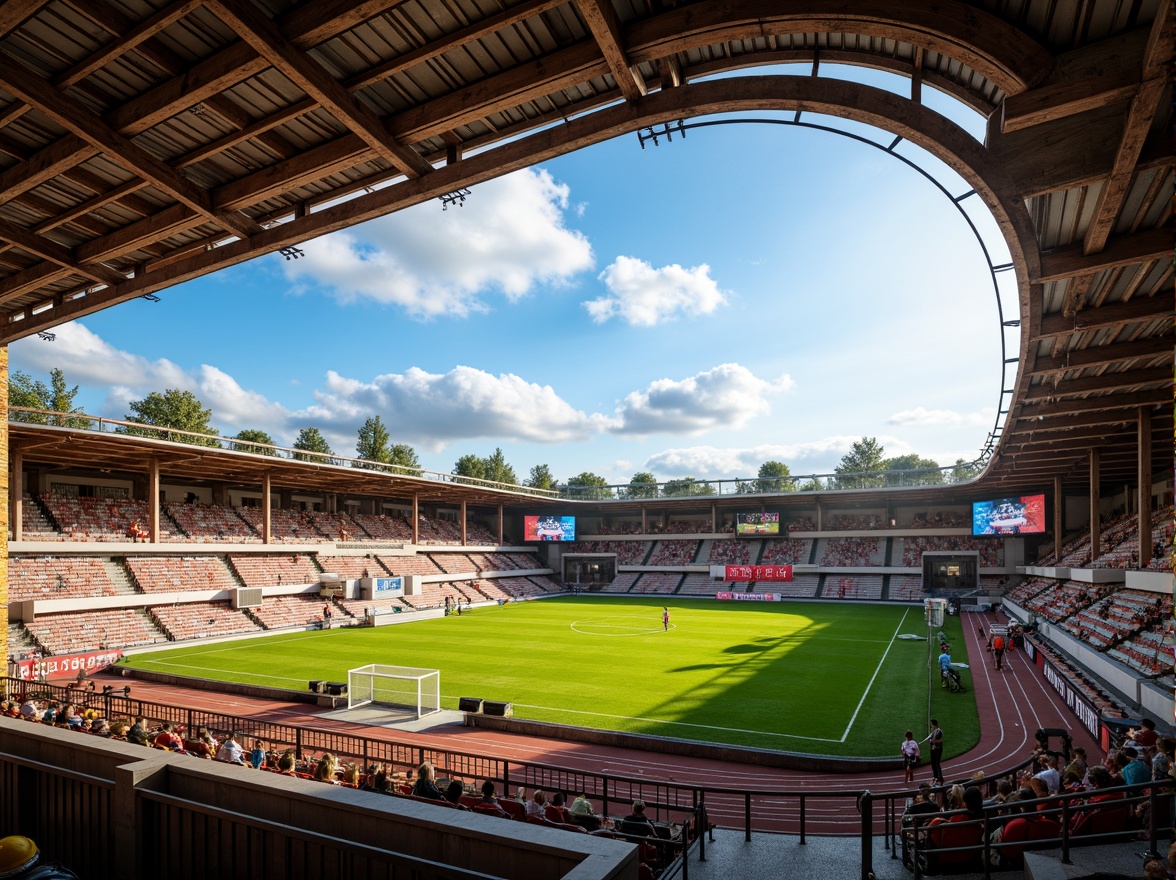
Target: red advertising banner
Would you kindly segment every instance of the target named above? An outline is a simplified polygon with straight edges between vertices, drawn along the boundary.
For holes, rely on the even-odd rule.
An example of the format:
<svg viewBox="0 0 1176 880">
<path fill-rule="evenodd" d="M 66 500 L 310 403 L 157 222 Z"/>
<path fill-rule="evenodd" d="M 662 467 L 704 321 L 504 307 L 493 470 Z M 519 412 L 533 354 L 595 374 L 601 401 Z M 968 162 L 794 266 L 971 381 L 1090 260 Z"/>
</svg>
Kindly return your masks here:
<svg viewBox="0 0 1176 880">
<path fill-rule="evenodd" d="M 772 593 L 743 593 L 719 592 L 715 594 L 717 600 L 730 601 L 756 601 L 760 602 L 771 601 L 779 601 L 780 597 L 776 594 Z"/>
<path fill-rule="evenodd" d="M 124 655 L 119 649 L 86 653 L 44 657 L 38 661 L 30 660 L 15 661 L 16 676 L 25 681 L 73 676 L 79 671 L 84 669 L 88 673 L 100 671 L 116 662 Z"/>
<path fill-rule="evenodd" d="M 791 565 L 764 566 L 728 565 L 725 569 L 725 581 L 782 581 L 791 582 L 793 578 L 793 570 Z"/>
</svg>

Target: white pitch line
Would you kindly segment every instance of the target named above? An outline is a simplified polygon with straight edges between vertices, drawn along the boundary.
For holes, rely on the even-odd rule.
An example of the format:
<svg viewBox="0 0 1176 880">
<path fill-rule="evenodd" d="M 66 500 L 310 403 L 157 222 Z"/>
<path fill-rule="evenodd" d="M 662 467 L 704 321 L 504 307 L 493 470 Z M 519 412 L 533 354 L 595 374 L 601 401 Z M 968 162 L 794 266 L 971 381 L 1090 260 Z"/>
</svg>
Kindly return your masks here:
<svg viewBox="0 0 1176 880">
<path fill-rule="evenodd" d="M 909 607 L 904 613 L 889 642 L 857 706 L 839 742 L 844 743 L 848 737 L 854 723 L 888 655 L 889 651 L 896 641 L 897 635 L 910 611 Z"/>
<path fill-rule="evenodd" d="M 768 731 L 726 727 L 635 716 L 627 716 L 588 711 L 530 705 L 515 702 L 514 706 L 564 714 L 571 714 L 664 725 L 668 725 L 727 732 L 744 733 L 765 736 L 821 742 L 837 743 L 843 740 L 779 733 Z"/>
</svg>

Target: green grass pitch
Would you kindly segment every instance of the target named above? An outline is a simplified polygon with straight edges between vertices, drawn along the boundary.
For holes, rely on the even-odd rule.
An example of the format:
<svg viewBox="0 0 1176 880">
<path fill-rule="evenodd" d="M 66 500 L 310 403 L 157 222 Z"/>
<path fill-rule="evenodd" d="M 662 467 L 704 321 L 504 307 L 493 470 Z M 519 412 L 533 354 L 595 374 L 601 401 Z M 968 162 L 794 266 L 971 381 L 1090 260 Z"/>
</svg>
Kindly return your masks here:
<svg viewBox="0 0 1176 880">
<path fill-rule="evenodd" d="M 928 705 L 947 733 L 946 758 L 964 752 L 978 740 L 978 720 L 968 672 L 962 673 L 969 692 L 952 695 L 939 687 L 937 668 L 929 688 L 927 642 L 895 639 L 899 633 L 927 634 L 921 608 L 843 603 L 744 603 L 670 599 L 671 627 L 663 632 L 661 611 L 667 599 L 588 597 L 556 599 L 477 608 L 467 614 L 382 627 L 289 633 L 263 638 L 135 654 L 126 665 L 156 671 L 304 690 L 309 679 L 346 680 L 347 669 L 373 663 L 441 669 L 442 707 L 455 709 L 460 696 L 512 702 L 516 716 L 565 724 L 822 755 L 893 756 L 908 726 L 921 739 L 927 732 Z M 949 618 L 944 628 L 955 650 L 955 660 L 965 660 L 958 618 Z"/>
</svg>

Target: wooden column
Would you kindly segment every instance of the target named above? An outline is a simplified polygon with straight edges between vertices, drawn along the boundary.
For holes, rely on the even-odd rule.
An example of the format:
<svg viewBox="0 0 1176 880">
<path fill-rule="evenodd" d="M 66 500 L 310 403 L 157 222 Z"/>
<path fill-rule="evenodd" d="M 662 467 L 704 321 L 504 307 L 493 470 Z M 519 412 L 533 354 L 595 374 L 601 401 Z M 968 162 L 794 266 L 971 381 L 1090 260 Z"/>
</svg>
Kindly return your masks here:
<svg viewBox="0 0 1176 880">
<path fill-rule="evenodd" d="M 460 527 L 461 543 L 462 547 L 467 545 L 467 502 L 464 498 L 461 502 L 460 512 L 461 522 Z"/>
<path fill-rule="evenodd" d="M 1151 455 L 1152 451 L 1151 434 L 1151 410 L 1146 407 L 1140 407 L 1138 418 L 1138 470 L 1139 504 L 1138 518 L 1139 528 L 1139 568 L 1146 569 L 1152 558 L 1151 515 L 1152 511 L 1151 496 Z"/>
<path fill-rule="evenodd" d="M 820 499 L 816 498 L 816 529 L 818 532 L 823 530 L 823 508 Z"/>
<path fill-rule="evenodd" d="M 1063 540 L 1063 522 L 1064 504 L 1062 496 L 1062 481 L 1060 476 L 1055 476 L 1053 483 L 1053 492 L 1054 508 L 1053 527 L 1055 539 L 1055 562 L 1060 564 Z"/>
<path fill-rule="evenodd" d="M 11 524 L 13 541 L 18 542 L 23 541 L 23 454 L 19 448 L 14 448 L 11 452 L 12 463 L 10 505 Z"/>
<path fill-rule="evenodd" d="M 262 538 L 263 544 L 271 544 L 272 525 L 271 504 L 270 496 L 271 492 L 271 477 L 268 472 L 263 475 L 262 490 Z"/>
<path fill-rule="evenodd" d="M 498 505 L 497 516 L 497 535 L 498 545 L 501 546 L 504 544 L 504 507 L 501 503 Z"/>
<path fill-rule="evenodd" d="M 1090 452 L 1090 514 L 1091 542 L 1091 560 L 1096 559 L 1101 555 L 1100 544 L 1101 533 L 1100 514 L 1100 455 L 1098 449 L 1092 448 Z"/>
<path fill-rule="evenodd" d="M 718 531 L 717 526 L 717 513 L 716 504 L 712 501 L 711 508 L 711 521 L 712 527 L 711 532 L 714 533 Z"/>
<path fill-rule="evenodd" d="M 641 512 L 641 534 L 648 534 L 647 513 L 647 509 L 642 505 Z M 603 521 L 603 514 L 602 516 L 602 523 Z"/>
<path fill-rule="evenodd" d="M 148 504 L 150 544 L 158 544 L 160 537 L 160 509 L 159 505 L 160 483 L 159 459 L 152 457 L 149 461 L 147 500 Z"/>
<path fill-rule="evenodd" d="M 3 509 L 0 513 L 0 581 L 0 653 L 6 660 L 9 654 L 8 635 L 8 598 L 9 594 L 8 559 L 8 530 L 10 511 L 8 505 L 3 505 Z M 9 359 L 8 346 L 0 346 L 0 455 L 3 459 L 0 469 L 0 477 L 4 482 L 4 486 L 0 488 L 0 497 L 7 497 L 9 486 L 9 440 L 8 417 L 9 376 L 8 363 Z"/>
<path fill-rule="evenodd" d="M 412 497 L 412 543 L 419 546 L 419 497 L 418 493 L 414 493 Z"/>
</svg>

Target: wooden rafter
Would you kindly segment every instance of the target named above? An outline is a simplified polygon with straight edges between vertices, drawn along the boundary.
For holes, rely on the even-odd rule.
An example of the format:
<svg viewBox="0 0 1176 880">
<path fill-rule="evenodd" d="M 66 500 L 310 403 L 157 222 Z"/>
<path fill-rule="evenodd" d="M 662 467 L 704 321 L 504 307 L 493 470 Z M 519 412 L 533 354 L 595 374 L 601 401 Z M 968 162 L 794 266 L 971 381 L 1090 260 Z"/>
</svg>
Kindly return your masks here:
<svg viewBox="0 0 1176 880">
<path fill-rule="evenodd" d="M 1070 396 L 1093 392 L 1108 392 L 1148 384 L 1167 383 L 1170 387 L 1173 377 L 1171 369 L 1164 367 L 1156 367 L 1116 372 L 1109 372 L 1094 376 L 1067 379 L 1056 387 L 1043 383 L 1031 387 L 1024 397 L 1025 401 L 1064 396 Z"/>
<path fill-rule="evenodd" d="M 619 19 L 611 0 L 576 0 L 576 6 L 589 28 L 606 61 L 619 89 L 626 100 L 633 101 L 645 95 L 647 91 L 645 81 L 626 55 Z"/>
<path fill-rule="evenodd" d="M 1067 352 L 1056 356 L 1037 356 L 1026 372 L 1027 377 L 1112 364 L 1124 363 L 1143 358 L 1154 358 L 1161 355 L 1171 355 L 1173 348 L 1173 338 L 1168 334 L 1124 342 L 1116 342 L 1091 348 Z"/>
<path fill-rule="evenodd" d="M 1033 280 L 1040 282 L 1055 281 L 1082 275 L 1092 275 L 1107 269 L 1170 258 L 1172 251 L 1173 238 L 1171 229 L 1159 228 L 1111 238 L 1098 253 L 1087 255 L 1084 246 L 1073 246 L 1051 250 L 1042 254 L 1040 277 Z"/>
<path fill-rule="evenodd" d="M 1140 298 L 1094 308 L 1081 309 L 1073 317 L 1062 314 L 1052 314 L 1042 317 L 1040 331 L 1035 335 L 1041 339 L 1074 333 L 1080 331 L 1114 327 L 1137 322 L 1164 319 L 1171 321 L 1174 313 L 1174 306 L 1171 297 Z"/>
<path fill-rule="evenodd" d="M 341 84 L 327 73 L 319 64 L 293 45 L 273 22 L 261 14 L 249 0 L 208 0 L 206 6 L 231 27 L 261 56 L 358 135 L 372 150 L 410 177 L 420 177 L 428 174 L 434 169 L 414 149 L 397 142 L 374 112 L 351 96 Z"/>
</svg>

